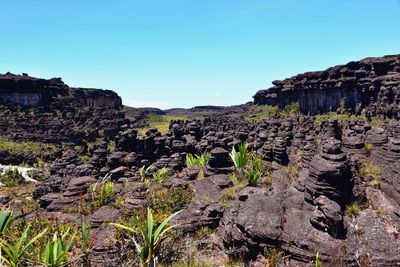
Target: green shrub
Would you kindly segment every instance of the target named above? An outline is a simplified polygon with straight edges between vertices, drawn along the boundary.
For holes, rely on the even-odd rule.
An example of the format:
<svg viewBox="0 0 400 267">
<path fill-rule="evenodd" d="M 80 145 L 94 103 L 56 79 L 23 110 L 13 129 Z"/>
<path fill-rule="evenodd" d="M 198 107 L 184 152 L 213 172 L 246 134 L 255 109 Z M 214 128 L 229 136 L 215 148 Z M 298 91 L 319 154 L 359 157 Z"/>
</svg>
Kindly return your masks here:
<svg viewBox="0 0 400 267">
<path fill-rule="evenodd" d="M 152 174 L 154 180 L 158 182 L 163 182 L 167 181 L 169 177 L 168 171 L 165 167 L 161 169 L 160 169 L 154 173 L 153 172 L 153 176 Z"/>
<path fill-rule="evenodd" d="M 381 166 L 374 164 L 371 159 L 370 161 L 369 159 L 362 163 L 362 165 L 359 170 L 359 174 L 361 177 L 365 177 L 369 176 L 372 177 L 371 183 L 370 184 L 375 187 L 379 187 L 381 182 L 381 175 L 383 171 Z"/>
<path fill-rule="evenodd" d="M 137 241 L 133 235 L 132 240 L 134 242 L 137 252 L 140 257 L 142 267 L 156 266 L 157 258 L 159 254 L 162 247 L 163 241 L 167 238 L 169 234 L 176 226 L 167 227 L 168 223 L 180 212 L 177 212 L 171 215 L 167 218 L 156 228 L 156 226 L 154 223 L 152 210 L 148 208 L 147 216 L 147 220 L 145 223 L 141 223 L 138 218 L 132 216 L 132 220 L 134 224 L 139 230 L 142 236 L 143 242 L 141 246 Z M 138 232 L 136 228 L 134 228 L 121 224 L 117 224 L 113 223 L 109 225 L 125 230 L 135 235 Z"/>
<path fill-rule="evenodd" d="M 278 249 L 273 249 L 265 248 L 264 251 L 265 256 L 268 261 L 268 265 L 266 266 L 274 267 L 278 266 L 278 264 L 282 261 L 284 256 L 284 252 Z"/>
<path fill-rule="evenodd" d="M 160 185 L 156 185 L 147 198 L 149 206 L 155 211 L 159 214 L 171 214 L 179 210 L 183 209 L 186 205 L 190 203 L 192 199 L 194 194 L 193 190 L 189 188 L 177 187 L 169 188 L 165 188 Z"/>
<path fill-rule="evenodd" d="M 7 187 L 11 187 L 20 185 L 24 183 L 24 179 L 21 173 L 16 168 L 12 168 L 7 170 L 6 170 L 4 174 L 0 177 L 0 182 L 4 183 Z"/>
<path fill-rule="evenodd" d="M 38 157 L 42 157 L 44 154 L 48 153 L 52 153 L 56 151 L 57 149 L 55 145 L 47 144 L 38 142 L 24 141 L 18 142 L 7 139 L 3 137 L 0 137 L 0 151 L 4 151 L 14 155 L 16 154 L 23 153 L 31 153 Z"/>
<path fill-rule="evenodd" d="M 91 231 L 91 225 L 84 222 L 82 218 L 81 221 L 81 230 L 80 228 L 81 236 L 81 240 L 82 244 L 81 245 L 81 250 L 84 255 L 86 255 L 88 252 L 90 248 L 89 240 Z"/>
<path fill-rule="evenodd" d="M 261 178 L 262 174 L 262 172 L 261 171 L 257 171 L 252 169 L 253 170 L 248 171 L 249 180 L 247 181 L 249 181 L 249 185 L 254 186 L 258 185 L 257 184 L 257 181 Z"/>
<path fill-rule="evenodd" d="M 15 220 L 15 216 L 13 216 L 12 212 L 8 210 L 0 210 L 0 238 L 4 232 L 4 235 L 10 229 L 11 225 L 14 221 Z"/>
<path fill-rule="evenodd" d="M 246 165 L 246 164 L 250 157 L 249 155 L 248 148 L 248 144 L 246 143 L 244 143 L 239 145 L 239 149 L 237 152 L 234 146 L 231 151 L 230 156 L 235 166 L 238 170 L 243 170 Z"/>
<path fill-rule="evenodd" d="M 171 116 L 164 116 L 153 114 L 148 114 L 143 121 L 144 123 L 148 125 L 148 127 L 146 127 L 139 129 L 139 134 L 144 135 L 145 135 L 149 128 L 157 128 L 157 129 L 161 134 L 165 134 L 168 133 L 171 121 L 181 120 L 184 121 L 190 120 L 191 119 L 185 117 Z"/>
<path fill-rule="evenodd" d="M 114 201 L 115 195 L 115 186 L 113 182 L 107 182 L 103 184 L 100 187 L 99 201 L 101 206 L 107 205 L 112 203 Z"/>
<path fill-rule="evenodd" d="M 142 179 L 143 182 L 150 174 L 150 170 L 151 166 L 147 167 L 144 165 L 139 169 L 139 173 Z"/>
<path fill-rule="evenodd" d="M 201 167 L 205 167 L 206 166 L 211 155 L 210 153 L 205 153 L 201 155 L 197 155 L 187 154 L 186 157 L 186 163 L 187 167 L 197 166 Z"/>
<path fill-rule="evenodd" d="M 61 233 L 54 233 L 53 237 L 47 240 L 45 248 L 42 247 L 41 250 L 43 253 L 41 256 L 41 262 L 47 266 L 51 267 L 55 267 L 62 266 L 68 259 L 68 254 L 76 237 L 76 230 L 70 237 L 70 228 L 68 228 Z"/>
<path fill-rule="evenodd" d="M 300 113 L 300 106 L 299 102 L 292 102 L 292 103 L 285 106 L 284 109 L 285 112 L 290 115 L 296 115 Z"/>
<path fill-rule="evenodd" d="M 373 144 L 367 143 L 365 143 L 364 148 L 367 156 L 369 157 L 371 154 L 373 150 Z"/>
<path fill-rule="evenodd" d="M 38 240 L 40 238 L 47 232 L 47 228 L 32 238 L 29 238 L 28 236 L 30 232 L 31 226 L 29 223 L 25 228 L 20 236 L 13 236 L 8 238 L 6 237 L 1 237 L 0 240 L 1 255 L 0 262 L 2 261 L 13 267 L 22 266 L 22 263 L 28 261 L 30 258 L 28 252 L 32 247 Z"/>
<path fill-rule="evenodd" d="M 359 214 L 361 210 L 358 203 L 356 202 L 354 202 L 346 206 L 345 213 L 345 215 L 352 217 L 357 217 Z"/>
</svg>

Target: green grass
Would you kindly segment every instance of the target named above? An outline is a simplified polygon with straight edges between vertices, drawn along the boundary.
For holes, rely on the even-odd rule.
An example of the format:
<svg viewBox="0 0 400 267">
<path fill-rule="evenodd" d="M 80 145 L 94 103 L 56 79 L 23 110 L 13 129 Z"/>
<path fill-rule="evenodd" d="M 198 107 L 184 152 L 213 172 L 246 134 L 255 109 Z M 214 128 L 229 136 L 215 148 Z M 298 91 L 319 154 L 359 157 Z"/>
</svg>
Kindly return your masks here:
<svg viewBox="0 0 400 267">
<path fill-rule="evenodd" d="M 382 167 L 373 163 L 370 159 L 368 159 L 362 163 L 362 165 L 359 170 L 359 175 L 363 177 L 367 177 L 368 176 L 372 177 L 371 183 L 370 184 L 375 187 L 380 187 L 381 175 L 383 171 Z"/>
<path fill-rule="evenodd" d="M 359 214 L 361 210 L 358 203 L 356 202 L 354 202 L 346 206 L 345 213 L 345 215 L 352 217 L 357 217 Z"/>
<path fill-rule="evenodd" d="M 7 169 L 4 174 L 0 176 L 0 182 L 5 184 L 8 187 L 12 187 L 20 185 L 24 183 L 24 179 L 21 174 L 17 169 Z"/>
<path fill-rule="evenodd" d="M 294 102 L 289 104 L 282 108 L 282 109 L 277 106 L 264 105 L 256 106 L 252 106 L 249 111 L 249 113 L 245 116 L 245 120 L 251 122 L 256 122 L 276 117 L 283 118 L 285 118 L 292 115 L 296 115 L 300 114 L 300 106 L 298 102 Z"/>
<path fill-rule="evenodd" d="M 182 120 L 186 121 L 190 119 L 185 117 L 171 116 L 162 116 L 154 114 L 150 114 L 146 116 L 145 120 L 148 124 L 150 126 L 143 128 L 139 129 L 139 133 L 142 135 L 145 135 L 149 128 L 157 128 L 158 131 L 162 134 L 166 134 L 169 130 L 169 126 L 171 121 L 176 120 Z"/>
<path fill-rule="evenodd" d="M 284 252 L 282 250 L 278 249 L 273 249 L 265 248 L 264 250 L 264 254 L 268 262 L 266 266 L 274 267 L 279 265 L 282 261 L 284 256 Z"/>
<path fill-rule="evenodd" d="M 260 121 L 274 117 L 275 115 L 279 113 L 279 108 L 276 106 L 260 105 L 262 106 L 253 106 L 250 108 L 250 112 L 249 114 L 245 116 L 245 120 L 248 121 Z"/>
<path fill-rule="evenodd" d="M 39 157 L 46 153 L 52 153 L 56 151 L 56 146 L 51 144 L 47 144 L 39 142 L 25 141 L 19 142 L 13 141 L 3 137 L 0 137 L 0 151 L 4 151 L 14 155 L 20 153 L 31 153 Z"/>
<path fill-rule="evenodd" d="M 197 155 L 187 154 L 186 157 L 186 163 L 187 167 L 194 167 L 192 166 L 204 167 L 206 166 L 211 155 L 210 153 L 205 153 L 201 155 Z"/>
<path fill-rule="evenodd" d="M 336 120 L 341 124 L 346 124 L 349 122 L 357 120 L 357 118 L 360 118 L 360 116 L 351 115 L 345 114 L 339 114 L 336 112 L 329 112 L 329 113 L 321 115 L 316 115 L 314 118 L 314 120 L 315 124 L 320 125 L 321 125 L 323 121 L 331 121 Z M 366 121 L 366 118 L 363 117 L 362 118 Z"/>
</svg>

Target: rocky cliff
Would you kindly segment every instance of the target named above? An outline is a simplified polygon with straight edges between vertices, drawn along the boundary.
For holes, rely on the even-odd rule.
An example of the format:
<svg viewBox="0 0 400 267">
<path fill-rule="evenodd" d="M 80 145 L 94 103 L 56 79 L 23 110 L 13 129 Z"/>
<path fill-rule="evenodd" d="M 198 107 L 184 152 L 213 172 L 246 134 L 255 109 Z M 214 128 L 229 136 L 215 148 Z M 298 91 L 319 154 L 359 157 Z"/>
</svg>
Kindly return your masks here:
<svg viewBox="0 0 400 267">
<path fill-rule="evenodd" d="M 122 102 L 118 94 L 110 90 L 72 88 L 62 82 L 61 78 L 55 78 L 47 80 L 31 77 L 26 74 L 18 75 L 8 73 L 0 76 L 0 136 L 16 140 L 27 140 L 51 143 L 58 143 L 71 142 L 77 144 L 81 144 L 85 142 L 91 142 L 100 137 L 113 137 L 120 130 L 122 126 L 128 123 L 122 110 Z"/>
<path fill-rule="evenodd" d="M 339 65 L 323 71 L 312 72 L 308 72 L 283 80 L 278 80 L 273 82 L 274 86 L 268 89 L 258 91 L 254 97 L 254 103 L 261 105 L 277 105 L 282 107 L 293 102 L 298 102 L 302 113 L 311 115 L 335 111 L 339 108 L 346 109 L 356 114 L 360 114 L 364 111 L 367 116 L 382 115 L 391 118 L 400 118 L 400 55 L 391 55 L 382 57 L 368 58 L 358 61 L 350 62 L 345 65 Z"/>
<path fill-rule="evenodd" d="M 72 105 L 72 106 L 77 105 L 96 108 L 101 107 L 118 108 L 122 107 L 122 100 L 116 93 L 110 90 L 72 88 L 62 82 L 61 78 L 53 78 L 49 80 L 31 77 L 26 74 L 20 75 L 16 75 L 9 73 L 2 75 L 0 73 L 0 103 L 18 104 L 24 106 L 40 106 L 61 105 L 65 106 Z"/>
</svg>

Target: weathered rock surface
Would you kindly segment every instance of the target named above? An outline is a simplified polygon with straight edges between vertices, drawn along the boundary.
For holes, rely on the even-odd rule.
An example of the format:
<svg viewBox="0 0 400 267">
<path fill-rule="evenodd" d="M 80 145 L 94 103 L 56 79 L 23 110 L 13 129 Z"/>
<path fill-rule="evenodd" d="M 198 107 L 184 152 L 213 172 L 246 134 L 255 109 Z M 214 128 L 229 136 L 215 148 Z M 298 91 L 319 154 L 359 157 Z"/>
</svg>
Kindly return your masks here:
<svg viewBox="0 0 400 267">
<path fill-rule="evenodd" d="M 325 113 L 331 111 L 335 111 L 339 109 L 350 110 L 359 115 L 363 110 L 369 116 L 373 116 L 379 114 L 384 115 L 390 118 L 399 118 L 400 84 L 400 76 L 399 72 L 400 60 L 400 55 L 394 55 L 377 58 L 367 58 L 360 61 L 350 62 L 345 65 L 341 65 L 330 68 L 324 71 L 310 72 L 302 74 L 280 81 L 274 81 L 271 88 L 257 92 L 254 97 L 254 103 L 260 105 L 276 105 L 283 107 L 293 102 L 299 102 L 301 113 L 308 114 L 314 114 Z"/>
</svg>

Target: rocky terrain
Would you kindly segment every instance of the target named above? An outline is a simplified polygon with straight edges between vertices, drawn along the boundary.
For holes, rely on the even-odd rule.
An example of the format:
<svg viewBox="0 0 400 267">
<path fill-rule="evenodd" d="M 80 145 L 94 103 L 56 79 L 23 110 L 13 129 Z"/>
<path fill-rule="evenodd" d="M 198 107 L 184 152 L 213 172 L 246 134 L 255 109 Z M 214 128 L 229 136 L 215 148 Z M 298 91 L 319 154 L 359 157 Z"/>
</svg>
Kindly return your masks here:
<svg viewBox="0 0 400 267">
<path fill-rule="evenodd" d="M 260 91 L 254 97 L 254 103 L 225 108 L 201 107 L 190 110 L 177 109 L 164 112 L 189 118 L 189 120 L 171 120 L 167 134 L 162 134 L 155 128 L 149 128 L 141 135 L 136 123 L 153 111 L 123 110 L 119 96 L 109 91 L 70 88 L 57 79 L 46 80 L 8 74 L 0 76 L 0 97 L 1 101 L 0 135 L 14 142 L 27 140 L 55 145 L 46 158 L 47 165 L 36 164 L 41 160 L 33 161 L 41 177 L 33 186 L 21 184 L 30 195 L 16 193 L 3 185 L 0 195 L 0 203 L 21 212 L 20 218 L 44 218 L 66 223 L 87 221 L 91 226 L 91 248 L 82 266 L 136 266 L 133 242 L 108 224 L 112 222 L 127 222 L 132 215 L 144 219 L 146 207 L 152 208 L 158 221 L 175 212 L 182 210 L 170 223 L 179 225 L 172 241 L 166 245 L 158 260 L 166 266 L 313 266 L 317 253 L 324 266 L 400 266 L 400 260 L 400 94 L 400 56 L 387 56 L 380 58 L 369 58 L 319 72 L 301 74 L 283 81 L 274 82 L 275 87 Z M 230 151 L 247 144 L 247 165 L 241 169 L 231 160 Z M 113 196 L 107 201 L 97 196 L 103 184 L 112 182 Z M 189 164 L 188 154 L 207 155 L 206 164 Z M 21 195 L 39 206 L 21 209 Z M 256 173 L 260 174 L 255 181 L 250 179 Z"/>
<path fill-rule="evenodd" d="M 35 78 L 24 75 L 15 75 L 8 73 L 0 76 L 0 131 L 0 135 L 12 138 L 16 140 L 28 140 L 59 144 L 63 142 L 71 142 L 75 144 L 81 144 L 85 141 L 93 142 L 96 138 L 113 136 L 129 122 L 122 111 L 122 100 L 115 92 L 108 90 L 72 88 L 64 84 L 60 78 L 55 78 L 48 80 Z"/>
<path fill-rule="evenodd" d="M 378 58 L 370 58 L 333 67 L 323 71 L 305 73 L 280 81 L 273 81 L 274 87 L 257 92 L 254 97 L 255 104 L 278 105 L 282 107 L 293 102 L 299 102 L 302 113 L 312 115 L 331 111 L 335 111 L 339 108 L 345 109 L 357 115 L 361 114 L 364 109 L 367 116 L 383 115 L 386 118 L 399 118 L 399 111 L 400 94 L 399 90 L 400 78 L 400 55 L 395 55 Z"/>
</svg>

